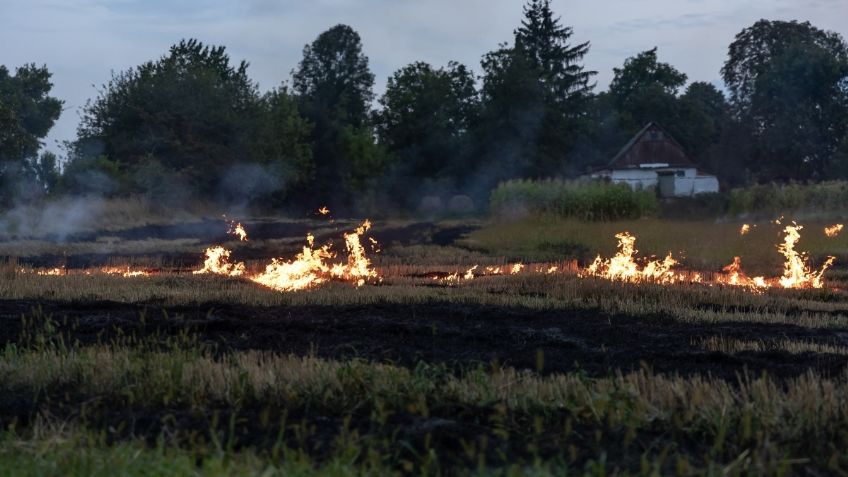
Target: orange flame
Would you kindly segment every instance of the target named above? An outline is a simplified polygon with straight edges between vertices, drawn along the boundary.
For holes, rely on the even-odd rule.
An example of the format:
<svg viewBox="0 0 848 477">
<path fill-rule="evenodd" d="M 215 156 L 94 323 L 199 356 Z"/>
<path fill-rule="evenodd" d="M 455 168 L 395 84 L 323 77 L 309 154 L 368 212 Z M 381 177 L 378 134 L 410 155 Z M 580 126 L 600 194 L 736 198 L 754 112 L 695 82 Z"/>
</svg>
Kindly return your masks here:
<svg viewBox="0 0 848 477">
<path fill-rule="evenodd" d="M 759 276 L 751 278 L 746 275 L 742 270 L 741 265 L 741 259 L 739 256 L 735 256 L 732 263 L 722 268 L 722 270 L 726 275 L 715 278 L 719 282 L 727 285 L 747 287 L 757 289 L 767 288 L 769 286 L 763 277 Z"/>
<path fill-rule="evenodd" d="M 247 233 L 241 223 L 234 221 L 230 222 L 230 228 L 227 233 L 233 235 L 238 236 L 240 241 L 247 241 Z"/>
<path fill-rule="evenodd" d="M 596 276 L 612 280 L 630 282 L 642 282 L 673 283 L 680 278 L 670 269 L 678 263 L 670 253 L 662 260 L 649 261 L 642 267 L 633 259 L 637 252 L 634 247 L 636 238 L 626 231 L 615 236 L 618 240 L 618 251 L 615 256 L 608 260 L 603 260 L 599 254 L 594 261 L 584 272 L 583 276 Z"/>
<path fill-rule="evenodd" d="M 241 262 L 234 264 L 229 262 L 231 251 L 219 246 L 215 246 L 206 249 L 205 254 L 205 259 L 203 268 L 199 270 L 193 271 L 193 274 L 216 274 L 228 276 L 240 276 L 244 274 L 245 270 L 245 264 Z"/>
<path fill-rule="evenodd" d="M 371 262 L 367 257 L 360 238 L 371 228 L 371 222 L 367 220 L 352 233 L 343 234 L 348 254 L 347 263 L 328 263 L 337 256 L 330 248 L 329 244 L 318 248 L 314 248 L 314 237 L 310 233 L 307 237 L 307 244 L 299 254 L 291 261 L 284 261 L 280 259 L 273 259 L 271 263 L 267 265 L 264 272 L 250 278 L 252 281 L 279 291 L 292 291 L 301 290 L 317 286 L 332 278 L 353 282 L 358 287 L 364 285 L 369 279 L 379 279 L 377 271 L 371 267 Z"/>
<path fill-rule="evenodd" d="M 142 270 L 133 270 L 128 266 L 126 267 L 102 267 L 100 270 L 101 273 L 109 275 L 116 275 L 124 277 L 130 277 L 151 276 L 152 274 L 151 272 Z"/>
<path fill-rule="evenodd" d="M 743 224 L 740 229 L 739 233 L 741 234 L 739 235 L 746 235 L 750 230 L 750 225 L 748 224 Z"/>
<path fill-rule="evenodd" d="M 826 236 L 831 238 L 835 237 L 841 232 L 845 225 L 841 224 L 834 224 L 834 225 L 827 227 L 824 228 L 824 232 Z"/>
<path fill-rule="evenodd" d="M 327 215 L 331 212 L 330 211 L 326 206 L 321 206 L 323 207 L 319 208 L 317 212 L 321 215 Z"/>
<path fill-rule="evenodd" d="M 785 257 L 784 270 L 783 276 L 779 280 L 780 285 L 786 288 L 823 288 L 823 283 L 822 276 L 827 269 L 833 264 L 835 257 L 829 256 L 818 271 L 813 271 L 807 263 L 808 259 L 807 254 L 795 251 L 795 247 L 800 238 L 800 231 L 803 227 L 794 223 L 791 225 L 787 225 L 784 230 L 785 235 L 782 243 L 778 245 L 778 250 Z"/>
</svg>

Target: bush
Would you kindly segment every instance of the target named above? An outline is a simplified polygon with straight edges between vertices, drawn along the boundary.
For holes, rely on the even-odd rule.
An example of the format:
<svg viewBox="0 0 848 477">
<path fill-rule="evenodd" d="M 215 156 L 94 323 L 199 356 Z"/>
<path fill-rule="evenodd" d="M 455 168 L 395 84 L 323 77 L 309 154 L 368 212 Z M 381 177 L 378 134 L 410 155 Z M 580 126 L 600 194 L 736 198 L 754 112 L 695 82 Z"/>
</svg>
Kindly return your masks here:
<svg viewBox="0 0 848 477">
<path fill-rule="evenodd" d="M 750 213 L 781 214 L 788 212 L 807 211 L 823 211 L 848 210 L 848 181 L 830 181 L 813 184 L 802 184 L 798 183 L 780 184 L 765 184 L 730 190 L 729 213 L 734 215 Z"/>
<path fill-rule="evenodd" d="M 586 220 L 606 220 L 631 219 L 656 213 L 657 207 L 657 200 L 653 190 L 633 190 L 628 185 L 599 182 L 569 181 L 558 179 L 544 180 L 513 180 L 501 183 L 492 193 L 490 199 L 490 207 L 493 213 L 503 216 L 510 216 L 532 214 L 547 214 L 562 217 L 570 217 Z"/>
</svg>

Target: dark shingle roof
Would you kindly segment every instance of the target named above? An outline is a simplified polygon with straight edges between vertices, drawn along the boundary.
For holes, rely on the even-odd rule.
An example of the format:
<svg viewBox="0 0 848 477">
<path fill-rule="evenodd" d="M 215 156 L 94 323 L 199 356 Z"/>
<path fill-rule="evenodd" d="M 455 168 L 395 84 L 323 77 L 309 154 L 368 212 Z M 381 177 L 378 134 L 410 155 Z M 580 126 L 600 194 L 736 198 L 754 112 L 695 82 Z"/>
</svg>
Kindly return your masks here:
<svg viewBox="0 0 848 477">
<path fill-rule="evenodd" d="M 685 152 L 680 144 L 657 124 L 650 121 L 646 126 L 635 135 L 616 155 L 604 169 L 622 169 L 639 167 L 644 164 L 664 163 L 672 167 L 695 167 L 696 165 Z"/>
</svg>

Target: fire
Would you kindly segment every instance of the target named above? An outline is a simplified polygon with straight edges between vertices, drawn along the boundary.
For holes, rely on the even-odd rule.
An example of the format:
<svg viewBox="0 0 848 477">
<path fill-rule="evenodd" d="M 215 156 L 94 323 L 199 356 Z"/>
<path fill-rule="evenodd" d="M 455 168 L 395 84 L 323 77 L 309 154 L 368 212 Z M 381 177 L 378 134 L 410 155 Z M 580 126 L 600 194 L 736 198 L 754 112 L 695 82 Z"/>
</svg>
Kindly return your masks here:
<svg viewBox="0 0 848 477">
<path fill-rule="evenodd" d="M 635 245 L 636 238 L 626 231 L 615 236 L 618 240 L 618 251 L 615 256 L 608 260 L 603 260 L 599 254 L 594 261 L 584 272 L 583 276 L 596 276 L 612 280 L 630 282 L 640 282 L 673 283 L 681 279 L 671 269 L 677 262 L 670 253 L 662 260 L 649 261 L 642 267 L 633 259 L 636 254 Z"/>
<path fill-rule="evenodd" d="M 756 289 L 760 289 L 768 287 L 764 277 L 760 276 L 750 278 L 742 271 L 741 264 L 741 259 L 739 256 L 735 256 L 732 263 L 722 268 L 725 275 L 717 278 L 717 281 L 727 285 L 748 287 Z"/>
<path fill-rule="evenodd" d="M 475 265 L 465 271 L 461 276 L 459 271 L 443 276 L 433 276 L 433 280 L 445 283 L 456 283 L 464 280 L 465 281 L 472 280 L 476 277 L 475 272 L 479 267 L 479 265 Z M 487 267 L 487 270 L 493 268 L 491 267 Z"/>
<path fill-rule="evenodd" d="M 510 274 L 517 274 L 521 272 L 524 267 L 525 266 L 521 263 L 516 263 L 511 267 Z"/>
<path fill-rule="evenodd" d="M 36 272 L 37 275 L 52 276 L 56 276 L 65 274 L 65 269 L 63 268 L 51 268 L 53 269 L 40 270 Z"/>
<path fill-rule="evenodd" d="M 330 211 L 326 206 L 321 206 L 323 207 L 319 208 L 317 212 L 321 215 L 327 215 L 331 212 Z"/>
<path fill-rule="evenodd" d="M 205 254 L 205 259 L 203 268 L 199 270 L 193 271 L 193 274 L 204 274 L 208 273 L 229 276 L 240 276 L 244 274 L 245 270 L 245 264 L 241 262 L 234 264 L 229 262 L 231 251 L 221 246 L 215 246 L 206 249 Z"/>
<path fill-rule="evenodd" d="M 310 233 L 307 237 L 307 244 L 292 262 L 274 258 L 266 267 L 264 273 L 248 278 L 257 283 L 279 291 L 297 291 L 317 286 L 332 278 L 353 282 L 357 287 L 362 286 L 369 280 L 379 278 L 377 271 L 371 267 L 371 263 L 365 253 L 361 238 L 371 227 L 370 221 L 366 220 L 352 233 L 343 234 L 348 254 L 347 263 L 330 263 L 336 256 L 329 244 L 315 249 L 314 238 Z"/>
<path fill-rule="evenodd" d="M 124 277 L 130 277 L 151 276 L 152 273 L 142 270 L 133 270 L 128 266 L 126 267 L 104 267 L 100 269 L 101 273 L 109 275 L 118 275 Z"/>
<path fill-rule="evenodd" d="M 272 259 L 271 263 L 267 265 L 264 272 L 249 279 L 255 282 L 270 288 L 281 291 L 291 291 L 300 290 L 319 285 L 327 280 L 327 275 L 331 268 L 325 261 L 334 258 L 335 254 L 330 251 L 330 246 L 326 245 L 319 248 L 314 248 L 314 236 L 310 234 L 307 237 L 307 243 L 293 261 L 286 262 L 281 259 Z"/>
<path fill-rule="evenodd" d="M 834 224 L 834 225 L 827 227 L 824 228 L 824 232 L 827 237 L 831 237 L 831 238 L 835 237 L 841 232 L 845 225 L 841 224 Z"/>
<path fill-rule="evenodd" d="M 346 268 L 337 266 L 333 267 L 333 274 L 344 279 L 355 281 L 357 286 L 362 286 L 368 278 L 377 278 L 377 272 L 371 266 L 370 260 L 366 257 L 364 248 L 361 242 L 360 237 L 366 233 L 371 227 L 370 221 L 366 219 L 361 226 L 356 229 L 354 233 L 344 234 L 344 238 L 348 254 L 348 263 Z M 376 240 L 371 243 L 376 245 Z"/>
<path fill-rule="evenodd" d="M 240 241 L 247 241 L 247 233 L 241 223 L 234 221 L 230 222 L 230 228 L 227 233 L 233 235 L 238 236 Z"/>
<path fill-rule="evenodd" d="M 746 235 L 750 230 L 750 225 L 746 223 L 741 226 L 740 231 L 739 230 L 740 235 Z"/>
<path fill-rule="evenodd" d="M 791 225 L 787 225 L 784 230 L 785 235 L 782 243 L 778 245 L 779 252 L 785 257 L 784 270 L 783 275 L 779 280 L 780 285 L 786 288 L 823 288 L 823 283 L 822 276 L 827 269 L 833 264 L 835 257 L 829 256 L 818 271 L 813 271 L 807 263 L 808 258 L 806 254 L 796 251 L 795 247 L 800 238 L 800 231 L 803 227 L 794 223 Z"/>
</svg>

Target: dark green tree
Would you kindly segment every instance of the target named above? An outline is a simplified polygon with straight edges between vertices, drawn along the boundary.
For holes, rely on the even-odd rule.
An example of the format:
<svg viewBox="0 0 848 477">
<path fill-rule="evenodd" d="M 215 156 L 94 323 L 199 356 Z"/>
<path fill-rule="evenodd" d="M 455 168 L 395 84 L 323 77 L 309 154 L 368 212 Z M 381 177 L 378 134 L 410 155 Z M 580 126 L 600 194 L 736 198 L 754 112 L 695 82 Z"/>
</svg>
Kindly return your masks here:
<svg viewBox="0 0 848 477">
<path fill-rule="evenodd" d="M 417 62 L 396 71 L 388 81 L 386 91 L 379 101 L 382 109 L 374 115 L 380 141 L 394 158 L 391 175 L 398 194 L 408 191 L 411 183 L 427 188 L 428 184 L 438 183 L 440 187 L 451 187 L 458 175 L 465 173 L 472 129 L 476 123 L 479 107 L 479 99 L 473 74 L 463 65 L 451 61 L 446 68 L 435 69 L 427 63 Z"/>
<path fill-rule="evenodd" d="M 315 168 L 314 179 L 307 190 L 302 191 L 304 206 L 328 205 L 337 209 L 349 209 L 352 199 L 364 192 L 372 177 L 378 175 L 384 166 L 384 155 L 374 141 L 374 134 L 370 120 L 371 103 L 374 98 L 373 89 L 374 77 L 368 66 L 368 58 L 363 54 L 360 36 L 349 26 L 337 25 L 322 33 L 310 44 L 304 47 L 303 57 L 293 75 L 293 88 L 299 99 L 300 111 L 313 126 L 311 140 Z"/>
<path fill-rule="evenodd" d="M 41 180 L 51 180 L 47 176 L 38 173 L 41 161 L 38 154 L 42 141 L 61 114 L 63 101 L 49 95 L 52 88 L 51 75 L 45 66 L 38 67 L 32 63 L 16 69 L 13 76 L 5 66 L 0 65 L 0 204 L 8 205 L 15 199 L 36 196 L 44 192 L 49 185 Z M 56 156 L 44 155 L 46 165 Z"/>
<path fill-rule="evenodd" d="M 566 162 L 575 140 L 587 126 L 589 106 L 593 87 L 592 78 L 595 72 L 585 70 L 582 61 L 589 49 L 589 43 L 572 44 L 573 29 L 561 24 L 561 19 L 555 16 L 548 0 L 531 0 L 524 6 L 524 18 L 515 33 L 515 41 L 512 47 L 506 45 L 484 56 L 481 64 L 483 69 L 482 108 L 480 135 L 482 166 L 489 172 L 485 175 L 496 180 L 515 175 L 548 176 L 570 171 L 574 167 Z"/>
<path fill-rule="evenodd" d="M 657 61 L 657 48 L 653 48 L 626 60 L 622 68 L 614 68 L 614 76 L 609 88 L 609 95 L 620 116 L 620 125 L 633 134 L 650 121 L 655 121 L 670 129 L 678 122 L 678 112 L 677 95 L 680 89 L 686 82 L 687 76 L 669 64 Z"/>
<path fill-rule="evenodd" d="M 848 46 L 839 34 L 818 29 L 807 22 L 761 20 L 739 33 L 729 48 L 729 56 L 722 70 L 723 77 L 731 94 L 731 102 L 735 116 L 753 134 L 754 150 L 747 165 L 760 180 L 821 179 L 834 176 L 837 170 L 846 170 L 842 164 L 835 164 L 848 129 Z"/>
<path fill-rule="evenodd" d="M 217 197 L 221 182 L 235 164 L 268 160 L 255 157 L 256 141 L 265 115 L 256 85 L 247 75 L 248 64 L 243 61 L 233 66 L 224 46 L 208 46 L 193 39 L 183 41 L 171 47 L 167 55 L 116 75 L 101 90 L 97 98 L 88 102 L 84 110 L 73 157 L 78 160 L 103 155 L 133 180 L 137 190 L 148 191 L 150 184 L 172 183 L 177 188 L 189 188 L 205 197 Z M 277 160 L 285 162 L 288 157 L 281 157 Z"/>
</svg>

